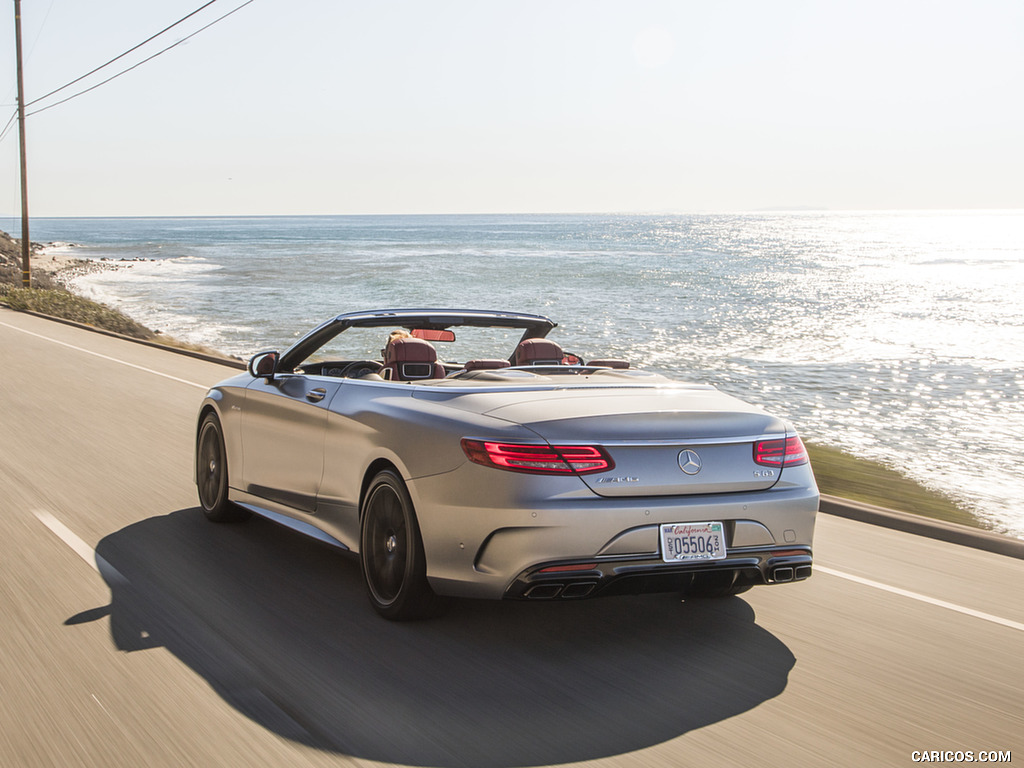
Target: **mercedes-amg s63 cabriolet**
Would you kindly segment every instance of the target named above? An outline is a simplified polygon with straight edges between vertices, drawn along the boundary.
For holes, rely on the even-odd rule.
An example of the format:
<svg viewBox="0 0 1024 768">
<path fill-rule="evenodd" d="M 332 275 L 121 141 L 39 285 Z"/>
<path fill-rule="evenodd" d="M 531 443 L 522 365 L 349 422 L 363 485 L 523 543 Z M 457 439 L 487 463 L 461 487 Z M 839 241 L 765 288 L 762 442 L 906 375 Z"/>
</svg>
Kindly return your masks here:
<svg viewBox="0 0 1024 768">
<path fill-rule="evenodd" d="M 421 309 L 354 312 L 331 318 L 284 351 L 255 354 L 245 372 L 216 385 L 204 397 L 197 421 L 195 478 L 203 512 L 213 522 L 241 521 L 256 512 L 359 554 L 369 602 L 385 618 L 403 620 L 436 614 L 449 597 L 564 600 L 623 593 L 675 592 L 685 597 L 731 596 L 757 585 L 801 581 L 812 573 L 812 536 L 819 496 L 803 443 L 791 424 L 708 385 L 674 381 L 620 359 L 584 359 L 547 337 L 557 324 L 542 316 L 473 310 Z"/>
</svg>

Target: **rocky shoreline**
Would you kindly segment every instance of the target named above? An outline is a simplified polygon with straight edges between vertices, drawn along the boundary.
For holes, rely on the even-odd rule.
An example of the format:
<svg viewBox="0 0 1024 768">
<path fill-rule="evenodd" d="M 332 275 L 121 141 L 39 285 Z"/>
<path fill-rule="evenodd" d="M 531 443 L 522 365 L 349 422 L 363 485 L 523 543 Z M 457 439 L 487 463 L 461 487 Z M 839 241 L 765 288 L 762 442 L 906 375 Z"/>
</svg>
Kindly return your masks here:
<svg viewBox="0 0 1024 768">
<path fill-rule="evenodd" d="M 133 263 L 147 260 L 142 258 L 114 260 L 106 258 L 92 259 L 78 257 L 72 251 L 79 246 L 73 243 L 57 242 L 45 243 L 31 242 L 30 267 L 34 284 L 41 283 L 35 287 L 49 288 L 51 283 L 74 293 L 74 281 L 82 276 L 102 271 L 113 271 L 132 267 Z M 20 241 L 0 229 L 0 283 L 21 285 L 22 258 Z"/>
<path fill-rule="evenodd" d="M 98 272 L 130 269 L 135 263 L 149 261 L 143 258 L 125 259 L 96 259 L 80 258 L 74 254 L 74 243 L 32 243 L 31 268 L 32 290 L 22 289 L 21 250 L 20 241 L 0 230 L 0 302 L 15 309 L 27 310 L 76 322 L 150 342 L 157 342 L 168 347 L 200 354 L 206 357 L 237 362 L 237 358 L 206 347 L 181 341 L 145 326 L 117 310 L 87 298 L 79 292 L 76 282 L 81 277 Z"/>
</svg>

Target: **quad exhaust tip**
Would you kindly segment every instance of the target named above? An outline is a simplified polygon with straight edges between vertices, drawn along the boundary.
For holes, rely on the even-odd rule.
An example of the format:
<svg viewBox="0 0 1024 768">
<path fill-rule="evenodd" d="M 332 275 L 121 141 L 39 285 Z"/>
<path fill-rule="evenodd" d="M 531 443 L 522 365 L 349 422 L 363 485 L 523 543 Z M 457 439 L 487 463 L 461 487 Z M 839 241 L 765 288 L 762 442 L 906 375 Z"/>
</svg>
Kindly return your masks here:
<svg viewBox="0 0 1024 768">
<path fill-rule="evenodd" d="M 772 572 L 772 579 L 774 582 L 781 583 L 789 582 L 794 580 L 794 568 L 787 566 L 776 567 Z"/>
<path fill-rule="evenodd" d="M 574 582 L 569 584 L 553 583 L 545 583 L 534 585 L 522 595 L 528 599 L 543 600 L 558 598 L 571 599 L 587 597 L 597 587 L 597 582 Z"/>
<path fill-rule="evenodd" d="M 563 588 L 563 584 L 538 584 L 530 588 L 524 593 L 524 597 L 531 599 L 552 599 L 558 596 L 561 592 Z"/>
<path fill-rule="evenodd" d="M 784 583 L 802 580 L 809 578 L 812 572 L 812 565 L 787 566 L 778 566 L 771 571 L 770 580 L 775 583 Z"/>
<path fill-rule="evenodd" d="M 580 598 L 585 597 L 591 593 L 597 585 L 596 582 L 579 582 L 575 583 L 569 584 L 562 590 L 561 598 Z"/>
</svg>

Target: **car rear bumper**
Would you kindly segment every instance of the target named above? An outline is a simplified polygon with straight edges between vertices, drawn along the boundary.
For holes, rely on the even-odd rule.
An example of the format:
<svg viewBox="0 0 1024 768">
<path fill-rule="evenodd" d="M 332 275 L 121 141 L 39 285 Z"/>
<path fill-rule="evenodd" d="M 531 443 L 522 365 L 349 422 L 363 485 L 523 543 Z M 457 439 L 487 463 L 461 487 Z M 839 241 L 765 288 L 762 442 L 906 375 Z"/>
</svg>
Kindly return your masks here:
<svg viewBox="0 0 1024 768">
<path fill-rule="evenodd" d="M 474 483 L 456 482 L 452 476 L 424 477 L 410 484 L 419 521 L 427 562 L 427 577 L 438 594 L 495 599 L 523 597 L 536 582 L 549 580 L 540 570 L 561 564 L 596 564 L 594 574 L 577 573 L 561 583 L 594 582 L 591 589 L 573 586 L 568 596 L 601 593 L 615 589 L 658 591 L 658 583 L 670 592 L 696 572 L 732 570 L 751 583 L 773 582 L 771 551 L 802 550 L 809 560 L 818 503 L 817 490 L 808 472 L 807 485 L 743 493 L 678 497 L 602 498 L 564 479 L 564 494 L 524 498 L 502 493 L 502 485 L 493 485 L 487 493 Z M 720 521 L 726 529 L 727 560 L 684 565 L 662 562 L 658 529 L 660 524 Z"/>
<path fill-rule="evenodd" d="M 761 549 L 746 549 L 732 552 L 723 560 L 683 564 L 663 562 L 660 558 L 640 557 L 579 561 L 562 561 L 540 564 L 520 573 L 506 591 L 504 598 L 535 600 L 572 599 L 610 595 L 667 592 L 686 593 L 687 589 L 710 577 L 716 585 L 739 588 L 753 585 L 788 583 L 808 579 L 812 571 L 812 553 L 809 547 L 773 547 Z"/>
</svg>

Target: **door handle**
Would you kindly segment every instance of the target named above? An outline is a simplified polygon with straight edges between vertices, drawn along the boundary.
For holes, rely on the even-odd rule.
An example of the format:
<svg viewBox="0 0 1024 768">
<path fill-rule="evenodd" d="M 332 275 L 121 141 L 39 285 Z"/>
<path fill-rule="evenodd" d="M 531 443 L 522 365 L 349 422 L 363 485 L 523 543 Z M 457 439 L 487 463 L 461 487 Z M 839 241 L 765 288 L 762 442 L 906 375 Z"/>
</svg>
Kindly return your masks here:
<svg viewBox="0 0 1024 768">
<path fill-rule="evenodd" d="M 310 391 L 306 394 L 306 399 L 312 402 L 318 402 L 324 399 L 327 393 L 325 388 L 317 388 Z"/>
</svg>

